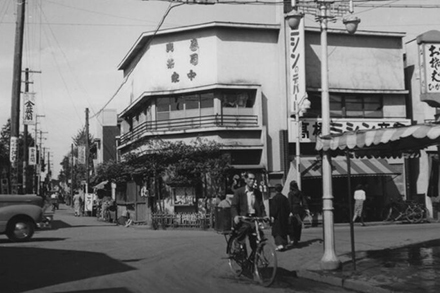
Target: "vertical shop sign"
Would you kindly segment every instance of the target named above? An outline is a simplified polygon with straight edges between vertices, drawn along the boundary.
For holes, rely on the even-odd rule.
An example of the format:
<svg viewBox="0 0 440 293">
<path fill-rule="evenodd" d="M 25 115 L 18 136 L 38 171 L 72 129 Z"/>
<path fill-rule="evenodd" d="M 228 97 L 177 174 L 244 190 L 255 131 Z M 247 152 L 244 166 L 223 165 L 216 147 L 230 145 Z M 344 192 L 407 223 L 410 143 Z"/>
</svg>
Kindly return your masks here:
<svg viewBox="0 0 440 293">
<path fill-rule="evenodd" d="M 18 142 L 18 138 L 13 136 L 10 139 L 10 161 L 11 163 L 15 163 L 17 159 Z"/>
<path fill-rule="evenodd" d="M 35 97 L 34 93 L 24 93 L 23 98 L 23 115 L 24 113 L 23 120 L 23 124 L 26 125 L 35 125 L 36 120 L 35 103 Z"/>
<path fill-rule="evenodd" d="M 296 112 L 295 106 L 296 102 L 300 103 L 300 100 L 304 97 L 306 93 L 305 84 L 305 53 L 304 30 L 304 22 L 302 19 L 300 24 L 297 30 L 290 29 L 289 40 L 289 67 L 289 85 L 290 107 L 291 112 Z"/>
<path fill-rule="evenodd" d="M 440 44 L 423 44 L 420 48 L 420 52 L 421 86 L 421 91 L 428 94 L 433 93 L 440 93 Z"/>
<path fill-rule="evenodd" d="M 29 147 L 29 152 L 28 150 L 29 156 L 29 160 L 28 164 L 31 165 L 36 165 L 37 161 L 37 154 L 36 147 Z"/>
<path fill-rule="evenodd" d="M 81 164 L 85 164 L 85 159 L 86 155 L 85 150 L 85 146 L 83 145 L 79 146 L 78 147 L 78 163 Z"/>
</svg>

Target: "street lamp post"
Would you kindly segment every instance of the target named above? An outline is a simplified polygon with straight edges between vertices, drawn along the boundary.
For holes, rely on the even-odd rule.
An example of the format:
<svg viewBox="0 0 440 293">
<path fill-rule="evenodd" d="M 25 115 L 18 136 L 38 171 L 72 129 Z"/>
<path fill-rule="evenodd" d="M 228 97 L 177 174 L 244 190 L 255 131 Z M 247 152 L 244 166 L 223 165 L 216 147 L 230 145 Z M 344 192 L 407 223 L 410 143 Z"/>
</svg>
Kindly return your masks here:
<svg viewBox="0 0 440 293">
<path fill-rule="evenodd" d="M 302 124 L 299 118 L 302 114 L 306 112 L 310 107 L 310 102 L 308 99 L 307 92 L 300 101 L 295 100 L 295 120 L 297 128 L 296 154 L 295 159 L 296 168 L 297 180 L 296 179 L 299 188 L 301 191 L 301 182 L 300 157 L 301 159 L 300 150 L 300 145 L 302 137 Z"/>
<path fill-rule="evenodd" d="M 332 9 L 331 5 L 336 1 L 329 0 L 316 0 L 317 7 L 313 9 L 308 5 L 310 2 L 302 4 L 297 2 L 296 0 L 292 0 L 292 7 L 295 7 L 292 12 L 286 15 L 287 22 L 292 29 L 297 29 L 300 21 L 304 14 L 297 11 L 303 5 L 303 9 L 306 13 L 312 11 L 316 13 L 316 18 L 320 23 L 321 39 L 321 100 L 322 116 L 321 135 L 325 136 L 330 134 L 330 106 L 329 95 L 328 72 L 328 54 L 327 31 L 328 20 L 334 20 L 335 16 L 331 14 Z M 331 158 L 329 151 L 324 151 L 322 159 L 323 204 L 324 252 L 320 265 L 323 270 L 334 270 L 339 268 L 341 264 L 335 253 L 334 227 L 333 210 L 332 177 Z M 355 17 L 348 17 L 343 20 L 348 32 L 352 35 L 356 30 L 360 20 Z M 332 10 L 337 13 L 353 12 L 353 7 L 352 0 L 349 0 L 349 8 L 343 5 Z"/>
</svg>

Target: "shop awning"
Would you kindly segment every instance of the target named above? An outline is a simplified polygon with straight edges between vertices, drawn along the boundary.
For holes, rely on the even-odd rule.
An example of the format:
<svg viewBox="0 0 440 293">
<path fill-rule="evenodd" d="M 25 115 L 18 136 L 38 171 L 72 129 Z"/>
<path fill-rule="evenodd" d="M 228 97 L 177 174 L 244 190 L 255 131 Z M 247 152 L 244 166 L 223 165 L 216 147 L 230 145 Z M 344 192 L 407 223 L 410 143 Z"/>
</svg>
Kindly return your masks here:
<svg viewBox="0 0 440 293">
<path fill-rule="evenodd" d="M 403 154 L 407 154 L 411 156 L 417 156 L 420 150 L 430 146 L 440 144 L 440 124 L 420 124 L 416 125 L 377 129 L 363 130 L 330 135 L 318 138 L 316 145 L 316 150 L 321 151 L 331 151 L 332 156 L 344 155 L 346 151 L 353 152 L 356 157 L 371 157 L 382 158 L 399 157 Z"/>
<path fill-rule="evenodd" d="M 351 167 L 351 176 L 380 176 L 397 175 L 401 173 L 397 172 L 385 159 L 351 159 L 350 165 Z M 317 159 L 301 159 L 301 164 L 300 169 L 302 178 L 306 179 L 309 178 L 314 178 L 321 177 L 321 158 Z M 332 159 L 332 177 L 343 177 L 347 176 L 347 163 L 346 158 L 342 157 Z"/>
<path fill-rule="evenodd" d="M 92 188 L 96 189 L 94 190 L 104 189 L 106 184 L 109 182 L 107 181 L 103 181 L 101 182 Z"/>
<path fill-rule="evenodd" d="M 401 173 L 395 170 L 396 169 L 384 159 L 350 159 L 351 173 L 351 177 L 358 176 L 383 176 L 400 175 Z M 322 177 L 321 170 L 321 158 L 301 158 L 300 171 L 301 169 L 301 178 L 304 180 L 309 179 L 320 178 Z M 347 171 L 347 162 L 345 157 L 332 158 L 332 177 L 344 177 L 348 176 Z M 289 183 L 293 180 L 297 180 L 296 165 L 294 161 L 292 161 L 290 167 L 283 190 L 283 194 L 287 194 Z"/>
</svg>

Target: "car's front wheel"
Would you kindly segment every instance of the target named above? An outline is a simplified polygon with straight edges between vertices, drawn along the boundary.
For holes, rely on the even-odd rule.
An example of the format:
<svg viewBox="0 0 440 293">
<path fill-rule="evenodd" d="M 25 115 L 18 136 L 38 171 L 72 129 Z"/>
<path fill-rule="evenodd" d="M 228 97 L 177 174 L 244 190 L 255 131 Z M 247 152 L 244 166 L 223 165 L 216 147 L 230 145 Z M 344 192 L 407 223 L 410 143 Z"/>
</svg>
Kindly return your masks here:
<svg viewBox="0 0 440 293">
<path fill-rule="evenodd" d="M 33 222 L 27 219 L 23 219 L 17 218 L 16 219 L 12 219 L 8 225 L 8 230 L 7 228 L 6 234 L 9 239 L 14 242 L 24 242 L 29 240 L 33 235 L 35 231 L 35 226 Z"/>
</svg>

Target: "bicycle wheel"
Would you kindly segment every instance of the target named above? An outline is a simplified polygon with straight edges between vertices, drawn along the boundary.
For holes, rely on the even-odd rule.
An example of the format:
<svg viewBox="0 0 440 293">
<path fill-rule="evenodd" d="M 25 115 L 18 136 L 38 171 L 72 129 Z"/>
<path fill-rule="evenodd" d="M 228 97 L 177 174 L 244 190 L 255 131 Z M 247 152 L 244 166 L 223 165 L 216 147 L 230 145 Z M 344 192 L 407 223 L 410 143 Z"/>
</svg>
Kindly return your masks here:
<svg viewBox="0 0 440 293">
<path fill-rule="evenodd" d="M 229 256 L 229 265 L 234 275 L 238 277 L 239 276 L 243 273 L 243 269 L 247 256 L 246 249 L 242 244 L 238 242 L 237 238 L 235 236 L 231 236 L 231 237 L 228 244 L 228 250 L 227 252 Z"/>
<path fill-rule="evenodd" d="M 423 215 L 424 213 L 423 209 L 417 206 L 409 206 L 406 210 L 405 212 L 407 220 L 412 223 L 418 223 L 423 219 Z"/>
<path fill-rule="evenodd" d="M 271 285 L 274 281 L 277 269 L 277 259 L 275 250 L 273 246 L 269 243 L 263 242 L 257 248 L 255 255 L 254 266 L 255 264 L 255 272 L 258 280 L 261 285 L 266 287 Z"/>
</svg>

